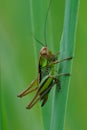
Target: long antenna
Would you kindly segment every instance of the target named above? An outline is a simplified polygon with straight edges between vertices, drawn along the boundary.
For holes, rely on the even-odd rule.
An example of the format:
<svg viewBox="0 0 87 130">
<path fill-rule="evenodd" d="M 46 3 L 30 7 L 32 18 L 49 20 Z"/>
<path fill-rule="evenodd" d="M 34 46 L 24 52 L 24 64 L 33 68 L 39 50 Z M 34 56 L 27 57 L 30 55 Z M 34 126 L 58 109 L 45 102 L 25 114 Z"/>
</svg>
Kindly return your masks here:
<svg viewBox="0 0 87 130">
<path fill-rule="evenodd" d="M 46 30 L 47 20 L 48 14 L 52 0 L 50 0 L 49 5 L 47 11 L 46 18 L 45 19 L 44 30 L 44 34 L 45 46 L 47 46 L 46 35 Z"/>
<path fill-rule="evenodd" d="M 34 34 L 32 34 L 35 40 L 42 46 L 44 46 L 44 45 L 41 41 L 36 38 Z"/>
</svg>

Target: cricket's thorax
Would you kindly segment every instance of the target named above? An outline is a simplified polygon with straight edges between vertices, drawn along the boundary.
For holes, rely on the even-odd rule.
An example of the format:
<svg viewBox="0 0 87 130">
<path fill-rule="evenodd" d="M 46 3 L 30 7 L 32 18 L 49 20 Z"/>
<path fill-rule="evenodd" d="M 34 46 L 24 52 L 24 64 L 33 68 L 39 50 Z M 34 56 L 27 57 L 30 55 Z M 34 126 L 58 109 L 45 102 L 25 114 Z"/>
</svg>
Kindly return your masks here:
<svg viewBox="0 0 87 130">
<path fill-rule="evenodd" d="M 54 72 L 54 65 L 48 65 L 50 64 L 54 61 L 58 59 L 57 58 L 56 55 L 52 54 L 53 53 L 49 50 L 48 49 L 47 47 L 42 47 L 40 51 L 40 55 L 39 66 L 40 80 L 41 81 L 43 77 L 45 77 L 47 75 L 52 74 L 53 76 Z"/>
</svg>

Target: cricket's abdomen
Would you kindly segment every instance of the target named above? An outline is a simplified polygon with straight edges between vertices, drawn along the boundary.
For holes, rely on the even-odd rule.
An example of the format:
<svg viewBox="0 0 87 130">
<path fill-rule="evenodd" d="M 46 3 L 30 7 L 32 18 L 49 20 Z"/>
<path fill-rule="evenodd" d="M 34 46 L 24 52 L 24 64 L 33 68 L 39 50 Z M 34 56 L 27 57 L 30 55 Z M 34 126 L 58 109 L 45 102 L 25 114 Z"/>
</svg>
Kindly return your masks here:
<svg viewBox="0 0 87 130">
<path fill-rule="evenodd" d="M 54 55 L 49 56 L 49 58 L 47 59 L 43 57 L 41 57 L 39 58 L 39 66 L 38 66 L 38 71 L 39 71 L 39 78 L 40 78 L 40 82 L 41 82 L 41 80 L 46 76 L 49 75 L 51 73 L 53 75 L 54 74 L 54 65 L 49 65 L 57 59 L 57 57 L 54 57 Z M 49 60 L 48 60 L 49 59 Z"/>
</svg>

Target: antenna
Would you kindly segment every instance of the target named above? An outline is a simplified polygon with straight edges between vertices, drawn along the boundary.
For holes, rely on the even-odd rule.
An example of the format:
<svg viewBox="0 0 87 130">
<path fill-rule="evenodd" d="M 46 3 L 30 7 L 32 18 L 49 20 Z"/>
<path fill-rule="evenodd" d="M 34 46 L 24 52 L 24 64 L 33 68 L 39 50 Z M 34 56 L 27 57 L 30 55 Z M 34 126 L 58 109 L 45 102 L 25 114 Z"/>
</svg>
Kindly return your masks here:
<svg viewBox="0 0 87 130">
<path fill-rule="evenodd" d="M 48 14 L 52 0 L 50 0 L 49 5 L 47 11 L 46 18 L 45 19 L 44 30 L 44 34 L 45 46 L 47 46 L 46 35 L 46 30 L 47 20 Z"/>
<path fill-rule="evenodd" d="M 52 0 L 50 0 L 49 3 L 47 10 L 46 18 L 45 18 L 44 31 L 44 37 L 45 45 L 39 40 L 36 38 L 34 34 L 32 34 L 34 38 L 40 45 L 45 46 L 47 47 L 46 34 L 46 27 L 48 14 Z"/>
<path fill-rule="evenodd" d="M 41 41 L 36 38 L 34 34 L 32 34 L 35 40 L 42 46 L 44 46 L 44 45 Z"/>
</svg>

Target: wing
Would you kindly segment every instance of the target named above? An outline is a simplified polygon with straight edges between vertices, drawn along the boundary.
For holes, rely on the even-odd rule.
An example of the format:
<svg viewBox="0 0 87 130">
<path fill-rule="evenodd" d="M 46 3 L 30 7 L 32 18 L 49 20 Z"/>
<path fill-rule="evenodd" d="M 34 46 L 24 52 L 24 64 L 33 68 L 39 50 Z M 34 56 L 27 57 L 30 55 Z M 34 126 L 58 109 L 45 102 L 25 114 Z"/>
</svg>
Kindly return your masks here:
<svg viewBox="0 0 87 130">
<path fill-rule="evenodd" d="M 31 109 L 38 101 L 42 100 L 42 105 L 40 106 L 43 106 L 46 102 L 48 97 L 48 93 L 49 93 L 51 89 L 54 84 L 53 82 L 53 78 L 48 77 L 50 76 L 45 76 L 47 77 L 44 77 L 40 84 L 40 86 L 33 98 L 26 108 L 29 109 Z"/>
<path fill-rule="evenodd" d="M 45 58 L 41 56 L 39 58 L 38 67 L 38 71 L 39 77 L 38 75 L 39 79 L 39 84 L 43 78 L 48 75 L 49 75 L 50 69 L 48 65 L 48 60 Z"/>
</svg>

